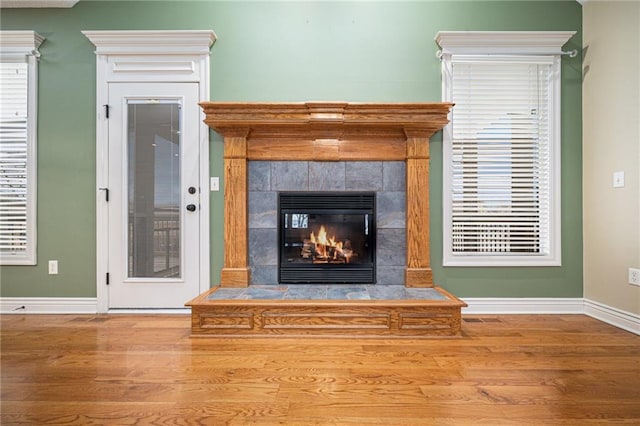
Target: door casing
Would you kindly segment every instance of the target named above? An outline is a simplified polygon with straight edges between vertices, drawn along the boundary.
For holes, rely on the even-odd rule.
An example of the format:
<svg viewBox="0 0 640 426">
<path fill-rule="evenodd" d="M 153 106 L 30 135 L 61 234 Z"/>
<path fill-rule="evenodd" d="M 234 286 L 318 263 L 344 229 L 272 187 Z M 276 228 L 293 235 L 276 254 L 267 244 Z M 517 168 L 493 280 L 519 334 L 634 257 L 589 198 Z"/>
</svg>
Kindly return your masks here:
<svg viewBox="0 0 640 426">
<path fill-rule="evenodd" d="M 104 188 L 108 186 L 108 123 L 107 119 L 108 84 L 112 82 L 198 82 L 199 102 L 209 100 L 210 86 L 210 49 L 216 39 L 215 33 L 210 30 L 133 31 L 81 31 L 96 47 L 96 252 L 96 310 L 100 313 L 108 313 L 108 299 L 107 276 L 109 271 L 108 256 L 108 211 Z M 201 209 L 199 229 L 201 234 L 199 251 L 200 261 L 200 293 L 207 291 L 210 286 L 210 238 L 209 177 L 209 129 L 204 123 L 204 113 L 200 112 L 199 132 L 200 205 Z"/>
</svg>

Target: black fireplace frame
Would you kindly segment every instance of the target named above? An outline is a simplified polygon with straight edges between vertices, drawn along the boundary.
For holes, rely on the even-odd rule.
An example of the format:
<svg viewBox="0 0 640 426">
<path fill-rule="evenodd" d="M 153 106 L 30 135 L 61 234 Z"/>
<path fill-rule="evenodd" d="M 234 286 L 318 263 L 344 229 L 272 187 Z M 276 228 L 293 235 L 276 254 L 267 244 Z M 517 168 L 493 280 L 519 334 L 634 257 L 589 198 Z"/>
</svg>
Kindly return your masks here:
<svg viewBox="0 0 640 426">
<path fill-rule="evenodd" d="M 376 284 L 376 192 L 347 192 L 278 192 L 278 282 L 284 284 Z M 290 264 L 283 261 L 283 254 L 285 235 L 284 214 L 298 213 L 302 210 L 310 214 L 357 214 L 368 215 L 368 222 L 369 234 L 367 239 L 370 261 L 356 264 L 343 264 L 339 265 L 327 264 Z"/>
</svg>

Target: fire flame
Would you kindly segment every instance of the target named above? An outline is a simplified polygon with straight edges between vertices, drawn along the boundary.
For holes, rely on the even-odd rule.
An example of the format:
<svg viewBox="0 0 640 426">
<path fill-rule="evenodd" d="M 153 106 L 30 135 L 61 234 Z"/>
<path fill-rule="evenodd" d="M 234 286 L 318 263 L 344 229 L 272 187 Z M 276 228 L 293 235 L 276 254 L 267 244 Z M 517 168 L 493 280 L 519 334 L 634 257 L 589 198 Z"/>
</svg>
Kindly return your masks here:
<svg viewBox="0 0 640 426">
<path fill-rule="evenodd" d="M 314 245 L 320 256 L 327 257 L 329 252 L 328 248 L 333 248 L 333 259 L 337 258 L 338 254 L 342 256 L 348 264 L 353 251 L 349 250 L 343 250 L 343 241 L 336 241 L 335 235 L 329 238 L 327 237 L 327 233 L 324 225 L 321 225 L 317 236 L 312 232 L 310 236 L 310 240 Z"/>
</svg>

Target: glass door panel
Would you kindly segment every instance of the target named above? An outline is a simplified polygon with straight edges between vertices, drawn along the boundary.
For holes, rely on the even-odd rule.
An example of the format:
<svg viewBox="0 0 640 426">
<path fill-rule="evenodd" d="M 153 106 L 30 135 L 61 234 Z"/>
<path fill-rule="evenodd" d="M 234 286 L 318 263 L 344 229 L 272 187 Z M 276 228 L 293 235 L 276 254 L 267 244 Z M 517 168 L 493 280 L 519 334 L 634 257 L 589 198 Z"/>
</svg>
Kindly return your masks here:
<svg viewBox="0 0 640 426">
<path fill-rule="evenodd" d="M 127 100 L 127 165 L 128 207 L 127 248 L 128 278 L 178 278 L 182 277 L 181 258 L 181 170 L 180 165 L 181 141 L 180 102 L 176 100 Z"/>
</svg>

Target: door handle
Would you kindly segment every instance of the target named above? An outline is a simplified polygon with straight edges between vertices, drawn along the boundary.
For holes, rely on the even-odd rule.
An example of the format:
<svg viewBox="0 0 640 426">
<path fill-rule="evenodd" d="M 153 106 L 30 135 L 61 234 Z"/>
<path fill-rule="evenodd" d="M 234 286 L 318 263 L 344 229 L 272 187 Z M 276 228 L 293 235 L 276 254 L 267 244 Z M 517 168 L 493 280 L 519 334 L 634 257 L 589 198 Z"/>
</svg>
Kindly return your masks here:
<svg viewBox="0 0 640 426">
<path fill-rule="evenodd" d="M 195 204 L 189 204 L 186 206 L 186 210 L 191 211 L 189 212 L 194 212 L 197 208 Z"/>
</svg>

